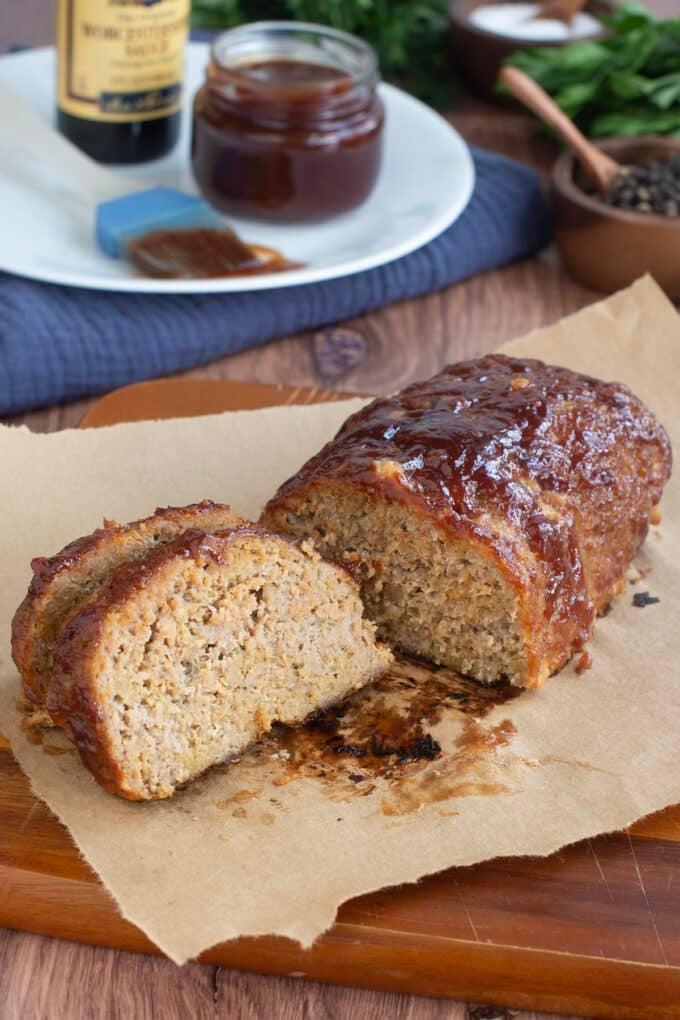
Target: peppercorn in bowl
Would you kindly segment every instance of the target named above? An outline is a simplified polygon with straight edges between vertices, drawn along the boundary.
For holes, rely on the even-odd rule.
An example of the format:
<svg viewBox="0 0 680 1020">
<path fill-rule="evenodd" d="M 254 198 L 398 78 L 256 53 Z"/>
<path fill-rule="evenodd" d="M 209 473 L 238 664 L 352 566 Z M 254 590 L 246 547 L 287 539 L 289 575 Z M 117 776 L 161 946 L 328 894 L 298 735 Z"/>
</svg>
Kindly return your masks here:
<svg viewBox="0 0 680 1020">
<path fill-rule="evenodd" d="M 607 195 L 601 196 L 582 174 L 573 155 L 565 152 L 556 162 L 552 171 L 551 196 L 556 245 L 566 269 L 580 282 L 608 293 L 627 286 L 646 273 L 650 273 L 672 298 L 680 298 L 680 139 L 657 136 L 643 136 L 634 138 L 611 138 L 597 143 L 600 148 L 623 166 Z"/>
</svg>

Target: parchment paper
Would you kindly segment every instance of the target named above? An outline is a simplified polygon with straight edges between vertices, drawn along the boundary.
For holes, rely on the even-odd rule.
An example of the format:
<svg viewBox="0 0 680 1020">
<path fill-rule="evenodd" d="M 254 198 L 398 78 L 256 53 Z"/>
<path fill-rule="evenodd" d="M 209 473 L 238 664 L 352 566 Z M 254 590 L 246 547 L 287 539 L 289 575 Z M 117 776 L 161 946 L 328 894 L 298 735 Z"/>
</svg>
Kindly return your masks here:
<svg viewBox="0 0 680 1020">
<path fill-rule="evenodd" d="M 676 476 L 665 491 L 662 525 L 651 532 L 637 564 L 644 576 L 634 575 L 611 612 L 598 622 L 590 647 L 593 668 L 579 675 L 572 664 L 538 690 L 499 705 L 478 723 L 452 709 L 425 727 L 443 748 L 439 760 L 409 763 L 371 782 L 327 784 L 310 769 L 295 773 L 273 744 L 233 766 L 212 771 L 168 802 L 132 805 L 101 791 L 73 753 L 54 756 L 27 741 L 15 706 L 18 680 L 9 652 L 10 619 L 28 584 L 30 557 L 53 553 L 67 541 L 98 526 L 103 516 L 127 520 L 150 513 L 156 505 L 182 504 L 208 497 L 230 502 L 238 513 L 254 517 L 273 490 L 328 438 L 361 401 L 286 408 L 46 435 L 10 428 L 0 429 L 0 482 L 2 497 L 0 616 L 0 723 L 35 790 L 67 826 L 78 846 L 114 896 L 122 912 L 179 964 L 219 940 L 276 932 L 309 945 L 333 920 L 340 902 L 381 886 L 414 881 L 430 872 L 499 855 L 543 855 L 576 840 L 623 827 L 641 816 L 680 800 L 680 629 L 677 622 L 680 552 L 680 485 Z M 646 278 L 625 291 L 505 348 L 626 382 L 655 409 L 680 448 L 680 318 L 656 285 Z M 641 610 L 632 605 L 632 593 L 644 589 L 662 600 Z M 470 726 L 483 738 L 470 744 Z M 506 740 L 483 739 L 502 732 Z"/>
</svg>

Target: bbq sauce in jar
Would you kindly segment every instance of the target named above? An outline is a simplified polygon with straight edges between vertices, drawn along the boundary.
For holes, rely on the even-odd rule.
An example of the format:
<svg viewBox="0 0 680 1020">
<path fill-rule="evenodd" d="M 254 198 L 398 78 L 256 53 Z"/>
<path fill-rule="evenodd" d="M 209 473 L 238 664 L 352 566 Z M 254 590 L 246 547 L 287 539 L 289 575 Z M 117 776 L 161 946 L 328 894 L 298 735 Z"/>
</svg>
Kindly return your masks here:
<svg viewBox="0 0 680 1020">
<path fill-rule="evenodd" d="M 320 26 L 271 22 L 246 26 L 223 34 L 214 43 L 204 86 L 199 90 L 194 103 L 192 161 L 195 178 L 204 196 L 217 208 L 227 213 L 279 222 L 309 222 L 327 219 L 355 208 L 367 198 L 377 180 L 381 159 L 384 110 L 376 91 L 378 76 L 375 54 L 366 44 L 350 35 Z"/>
</svg>

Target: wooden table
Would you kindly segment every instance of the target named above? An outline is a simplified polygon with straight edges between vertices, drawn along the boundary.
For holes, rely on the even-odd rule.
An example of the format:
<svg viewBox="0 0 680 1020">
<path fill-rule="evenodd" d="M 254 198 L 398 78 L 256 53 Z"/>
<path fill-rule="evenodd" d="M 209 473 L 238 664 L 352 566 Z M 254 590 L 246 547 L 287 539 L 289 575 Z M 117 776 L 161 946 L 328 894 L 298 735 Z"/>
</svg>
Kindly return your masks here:
<svg viewBox="0 0 680 1020">
<path fill-rule="evenodd" d="M 191 964 L 179 969 L 166 960 L 86 946 L 6 930 L 0 932 L 0 1015 L 6 1020 L 105 1018 L 225 1018 L 242 1020 L 357 1017 L 366 1020 L 500 1020 L 513 1015 L 518 1020 L 539 1020 L 539 1014 L 415 997 L 342 988 L 235 972 L 220 967 Z M 340 328 L 295 335 L 185 374 L 191 376 L 341 388 L 346 391 L 384 393 L 435 371 L 447 362 L 489 351 L 504 341 L 570 313 L 601 296 L 573 282 L 548 255 L 484 274 L 433 295 L 401 303 L 341 325 L 361 338 L 343 358 Z M 519 158 L 545 173 L 555 152 L 531 120 L 520 113 L 500 110 L 463 96 L 458 99 L 450 119 L 469 142 Z M 3 0 L 0 18 L 0 53 L 13 43 L 43 45 L 52 41 L 52 0 Z M 24 423 L 36 431 L 51 431 L 76 425 L 93 401 L 83 400 L 11 418 L 13 424 Z M 653 9 L 666 14 L 677 12 L 677 0 L 654 0 Z"/>
</svg>

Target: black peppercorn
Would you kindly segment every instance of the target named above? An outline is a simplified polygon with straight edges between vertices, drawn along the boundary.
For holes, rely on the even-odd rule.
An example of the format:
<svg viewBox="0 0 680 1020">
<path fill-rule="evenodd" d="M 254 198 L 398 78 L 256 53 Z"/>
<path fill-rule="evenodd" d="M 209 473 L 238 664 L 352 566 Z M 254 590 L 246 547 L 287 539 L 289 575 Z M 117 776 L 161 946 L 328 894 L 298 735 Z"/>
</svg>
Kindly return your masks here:
<svg viewBox="0 0 680 1020">
<path fill-rule="evenodd" d="M 669 155 L 663 159 L 638 166 L 623 167 L 614 182 L 606 198 L 607 203 L 613 206 L 647 215 L 652 214 L 668 217 L 680 217 L 680 153 Z"/>
</svg>

